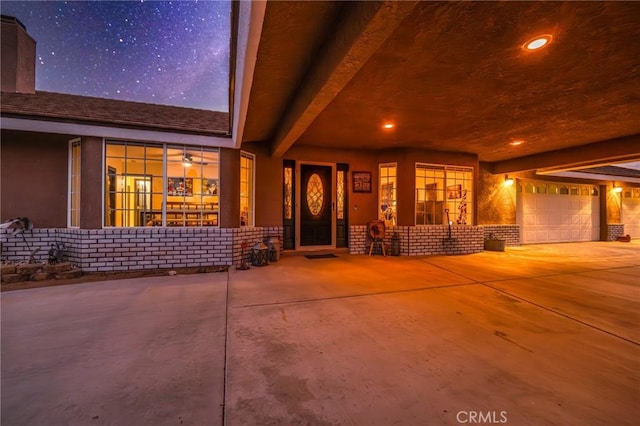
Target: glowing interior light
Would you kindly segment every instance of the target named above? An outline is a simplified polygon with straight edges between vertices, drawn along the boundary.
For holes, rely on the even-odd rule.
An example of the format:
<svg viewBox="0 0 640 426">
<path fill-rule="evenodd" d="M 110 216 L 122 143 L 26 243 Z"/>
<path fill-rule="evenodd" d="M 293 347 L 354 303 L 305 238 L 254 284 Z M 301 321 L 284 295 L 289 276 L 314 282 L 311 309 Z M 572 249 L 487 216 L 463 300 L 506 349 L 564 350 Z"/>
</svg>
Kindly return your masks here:
<svg viewBox="0 0 640 426">
<path fill-rule="evenodd" d="M 510 145 L 514 146 L 518 146 L 523 144 L 524 142 L 525 141 L 518 140 L 510 142 Z"/>
<path fill-rule="evenodd" d="M 551 35 L 544 35 L 542 36 L 538 36 L 534 38 L 526 43 L 525 42 L 524 48 L 528 50 L 536 50 L 541 48 L 545 46 L 551 41 L 552 37 Z"/>
<path fill-rule="evenodd" d="M 394 128 L 394 124 L 390 123 L 385 123 L 383 126 L 384 129 L 390 129 Z"/>
</svg>

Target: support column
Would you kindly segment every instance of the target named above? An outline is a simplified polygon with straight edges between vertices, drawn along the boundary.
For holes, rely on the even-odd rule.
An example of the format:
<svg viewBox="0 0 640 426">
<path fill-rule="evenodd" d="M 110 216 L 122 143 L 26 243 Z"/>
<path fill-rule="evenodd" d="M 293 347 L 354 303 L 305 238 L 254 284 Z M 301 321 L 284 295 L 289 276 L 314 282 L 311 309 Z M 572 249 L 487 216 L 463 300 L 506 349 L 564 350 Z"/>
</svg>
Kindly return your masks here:
<svg viewBox="0 0 640 426">
<path fill-rule="evenodd" d="M 220 195 L 219 206 L 220 228 L 238 228 L 240 225 L 240 150 L 225 148 L 221 148 L 220 153 Z"/>
<path fill-rule="evenodd" d="M 102 138 L 96 137 L 83 137 L 81 140 L 81 154 L 80 205 L 80 228 L 87 229 L 98 229 L 102 228 L 103 189 L 102 164 L 102 153 L 103 149 Z"/>
</svg>

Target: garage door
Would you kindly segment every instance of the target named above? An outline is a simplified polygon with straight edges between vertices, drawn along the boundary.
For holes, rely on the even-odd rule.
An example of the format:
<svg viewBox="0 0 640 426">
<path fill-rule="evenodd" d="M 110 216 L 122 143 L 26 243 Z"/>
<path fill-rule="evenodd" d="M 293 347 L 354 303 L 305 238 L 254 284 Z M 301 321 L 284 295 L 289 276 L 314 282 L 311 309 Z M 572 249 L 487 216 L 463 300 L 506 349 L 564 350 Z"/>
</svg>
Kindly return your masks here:
<svg viewBox="0 0 640 426">
<path fill-rule="evenodd" d="M 624 188 L 622 195 L 622 211 L 621 209 L 622 216 L 621 218 L 624 225 L 624 234 L 629 235 L 634 239 L 640 239 L 640 188 Z"/>
<path fill-rule="evenodd" d="M 589 185 L 573 185 L 558 183 L 523 181 L 518 180 L 517 207 L 517 221 L 520 227 L 520 235 L 521 243 L 541 243 L 587 241 L 599 240 L 599 200 L 597 187 Z"/>
</svg>

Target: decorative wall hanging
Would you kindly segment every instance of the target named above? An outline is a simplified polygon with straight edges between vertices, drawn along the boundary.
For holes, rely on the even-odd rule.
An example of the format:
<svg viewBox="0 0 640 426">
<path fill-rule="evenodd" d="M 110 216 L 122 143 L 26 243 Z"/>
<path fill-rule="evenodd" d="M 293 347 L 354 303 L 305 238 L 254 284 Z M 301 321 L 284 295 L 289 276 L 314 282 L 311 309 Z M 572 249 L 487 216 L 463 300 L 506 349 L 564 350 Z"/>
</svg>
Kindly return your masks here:
<svg viewBox="0 0 640 426">
<path fill-rule="evenodd" d="M 193 178 L 171 177 L 167 177 L 167 195 L 172 196 L 193 196 Z"/>
<path fill-rule="evenodd" d="M 456 184 L 458 185 L 451 185 L 447 186 L 447 199 L 458 199 L 462 197 L 462 189 L 461 184 Z"/>
<path fill-rule="evenodd" d="M 372 193 L 371 180 L 371 172 L 357 171 L 352 172 L 353 192 L 356 193 Z"/>
</svg>

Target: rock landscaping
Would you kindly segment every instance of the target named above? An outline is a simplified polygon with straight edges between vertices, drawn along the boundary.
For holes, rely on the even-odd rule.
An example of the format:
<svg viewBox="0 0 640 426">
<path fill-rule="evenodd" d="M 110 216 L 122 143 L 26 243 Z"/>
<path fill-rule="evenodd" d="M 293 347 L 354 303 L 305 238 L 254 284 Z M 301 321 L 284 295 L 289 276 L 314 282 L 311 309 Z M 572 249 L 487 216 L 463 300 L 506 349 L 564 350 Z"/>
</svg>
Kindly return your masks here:
<svg viewBox="0 0 640 426">
<path fill-rule="evenodd" d="M 57 264 L 35 263 L 28 263 L 4 264 L 0 265 L 0 279 L 2 284 L 16 283 L 20 282 L 68 279 L 82 277 L 82 271 L 74 266 L 69 262 L 55 263 Z"/>
</svg>

